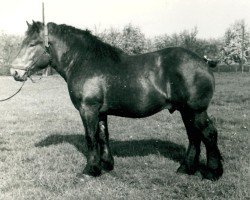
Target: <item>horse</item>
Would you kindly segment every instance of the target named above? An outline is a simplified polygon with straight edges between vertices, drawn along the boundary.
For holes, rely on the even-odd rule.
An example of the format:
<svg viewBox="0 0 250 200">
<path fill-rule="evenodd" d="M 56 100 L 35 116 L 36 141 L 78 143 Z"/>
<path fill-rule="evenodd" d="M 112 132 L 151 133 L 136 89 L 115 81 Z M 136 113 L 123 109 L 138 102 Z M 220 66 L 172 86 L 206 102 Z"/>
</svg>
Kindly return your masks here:
<svg viewBox="0 0 250 200">
<path fill-rule="evenodd" d="M 53 67 L 66 81 L 71 101 L 80 114 L 84 127 L 87 146 L 87 163 L 82 173 L 93 176 L 101 176 L 102 170 L 109 171 L 114 170 L 114 160 L 109 143 L 109 135 L 107 117 L 109 115 L 133 118 L 142 118 L 150 116 L 164 109 L 168 109 L 170 113 L 179 111 L 185 126 L 189 142 L 186 154 L 176 172 L 194 175 L 199 169 L 199 159 L 201 142 L 205 143 L 207 160 L 205 170 L 200 170 L 203 177 L 210 180 L 218 180 L 223 173 L 222 157 L 217 144 L 217 131 L 212 121 L 207 114 L 207 110 L 213 95 L 215 84 L 214 78 L 211 68 L 217 64 L 210 60 L 202 58 L 193 52 L 179 47 L 171 47 L 153 52 L 137 55 L 128 55 L 121 50 L 102 41 L 87 30 L 83 30 L 67 25 L 50 22 L 46 24 L 33 21 L 31 25 L 27 22 L 28 27 L 18 55 L 12 63 L 10 71 L 16 81 L 26 81 L 32 74 L 49 66 Z M 48 33 L 48 45 L 45 45 L 45 27 Z"/>
</svg>

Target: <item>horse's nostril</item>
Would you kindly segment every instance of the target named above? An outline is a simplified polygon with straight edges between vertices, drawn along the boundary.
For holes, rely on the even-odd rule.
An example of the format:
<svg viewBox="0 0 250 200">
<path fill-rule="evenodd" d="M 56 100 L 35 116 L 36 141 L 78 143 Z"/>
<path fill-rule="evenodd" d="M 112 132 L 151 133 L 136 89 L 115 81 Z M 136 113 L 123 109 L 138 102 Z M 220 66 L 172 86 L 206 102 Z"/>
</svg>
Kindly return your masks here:
<svg viewBox="0 0 250 200">
<path fill-rule="evenodd" d="M 15 69 L 14 76 L 17 76 L 18 74 L 18 73 Z"/>
</svg>

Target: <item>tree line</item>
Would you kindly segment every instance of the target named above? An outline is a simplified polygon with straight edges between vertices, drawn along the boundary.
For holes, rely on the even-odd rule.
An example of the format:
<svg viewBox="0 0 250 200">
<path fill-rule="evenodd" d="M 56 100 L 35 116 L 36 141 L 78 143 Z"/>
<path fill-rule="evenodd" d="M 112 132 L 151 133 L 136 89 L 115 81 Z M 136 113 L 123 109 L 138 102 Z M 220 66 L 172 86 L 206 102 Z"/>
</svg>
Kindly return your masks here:
<svg viewBox="0 0 250 200">
<path fill-rule="evenodd" d="M 250 56 L 250 32 L 245 20 L 237 20 L 226 29 L 223 37 L 215 39 L 204 39 L 198 38 L 198 28 L 196 27 L 190 30 L 184 30 L 179 33 L 175 33 L 170 35 L 166 34 L 160 35 L 153 38 L 147 38 L 138 26 L 131 24 L 124 26 L 122 30 L 111 28 L 99 32 L 96 28 L 92 33 L 104 41 L 121 49 L 129 55 L 135 55 L 151 51 L 155 51 L 172 46 L 176 46 L 183 47 L 192 51 L 203 57 L 205 55 L 209 58 L 216 59 L 228 67 L 237 65 L 234 71 L 238 71 L 238 67 L 243 73 L 245 65 L 249 64 Z M 21 43 L 22 37 L 14 35 L 9 35 L 3 32 L 0 32 L 0 75 L 7 72 L 12 59 L 17 55 Z"/>
<path fill-rule="evenodd" d="M 232 24 L 225 30 L 225 34 L 221 38 L 213 39 L 204 39 L 198 38 L 198 28 L 196 27 L 190 30 L 184 30 L 179 33 L 175 33 L 171 35 L 166 34 L 160 35 L 150 39 L 146 38 L 139 27 L 135 26 L 131 24 L 126 25 L 121 31 L 113 28 L 107 29 L 101 32 L 95 31 L 95 34 L 99 37 L 104 41 L 121 49 L 130 55 L 134 55 L 151 51 L 155 51 L 172 46 L 177 46 L 185 48 L 190 50 L 196 53 L 201 56 L 206 56 L 210 58 L 219 60 L 221 64 L 224 64 L 229 67 L 233 66 L 238 65 L 242 72 L 244 71 L 244 65 L 249 64 L 250 56 L 250 31 L 245 21 L 246 20 L 237 20 Z M 238 67 L 236 66 L 235 70 L 237 71 Z"/>
</svg>

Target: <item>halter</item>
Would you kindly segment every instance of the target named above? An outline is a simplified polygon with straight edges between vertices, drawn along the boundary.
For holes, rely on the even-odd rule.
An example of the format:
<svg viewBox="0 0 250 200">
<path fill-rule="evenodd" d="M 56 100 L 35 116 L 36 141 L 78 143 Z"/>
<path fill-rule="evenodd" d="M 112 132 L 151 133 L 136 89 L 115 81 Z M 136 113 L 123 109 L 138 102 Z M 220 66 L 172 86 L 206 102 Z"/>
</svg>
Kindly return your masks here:
<svg viewBox="0 0 250 200">
<path fill-rule="evenodd" d="M 49 59 L 49 64 L 48 65 L 51 63 L 52 59 L 50 55 L 50 51 L 49 46 L 47 48 L 46 45 L 43 52 L 29 67 L 25 68 L 12 68 L 14 69 L 18 69 L 26 71 L 26 73 L 30 71 L 35 64 L 42 58 L 42 56 L 47 54 L 47 56 L 48 54 L 50 58 Z"/>
<path fill-rule="evenodd" d="M 29 67 L 24 69 L 22 68 L 12 68 L 14 69 L 18 69 L 23 70 L 28 74 L 29 72 L 32 68 L 42 57 L 42 56 L 46 54 L 49 55 L 49 64 L 47 65 L 50 65 L 52 61 L 52 58 L 50 52 L 51 54 L 50 50 L 50 46 L 48 40 L 48 30 L 47 25 L 44 25 L 44 51 L 38 58 L 38 59 L 33 62 Z M 3 99 L 0 99 L 0 102 L 6 101 L 10 99 L 19 93 L 23 87 L 26 81 L 24 81 L 21 86 L 15 93 L 8 97 Z M 31 80 L 34 84 L 34 80 L 30 77 L 27 75 Z M 19 52 L 18 55 L 20 52 L 19 50 Z"/>
<path fill-rule="evenodd" d="M 48 41 L 49 40 L 48 35 L 48 30 L 47 25 L 44 25 L 44 50 L 42 54 L 38 57 L 38 59 L 33 62 L 29 67 L 25 68 L 19 68 L 17 67 L 12 69 L 18 69 L 26 71 L 26 73 L 30 71 L 35 64 L 42 58 L 42 56 L 46 54 L 49 55 L 49 64 L 47 65 L 50 65 L 52 61 L 52 59 L 50 53 L 51 53 L 50 50 L 50 45 Z"/>
</svg>

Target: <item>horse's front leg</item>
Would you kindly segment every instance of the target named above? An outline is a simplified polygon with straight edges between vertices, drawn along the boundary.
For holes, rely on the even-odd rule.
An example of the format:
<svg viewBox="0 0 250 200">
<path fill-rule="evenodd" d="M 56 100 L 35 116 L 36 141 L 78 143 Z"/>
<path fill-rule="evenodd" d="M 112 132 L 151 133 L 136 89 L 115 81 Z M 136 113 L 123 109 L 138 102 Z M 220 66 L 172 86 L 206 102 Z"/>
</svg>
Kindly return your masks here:
<svg viewBox="0 0 250 200">
<path fill-rule="evenodd" d="M 109 144 L 109 137 L 107 119 L 107 115 L 103 114 L 105 115 L 100 115 L 99 120 L 99 136 L 100 152 L 102 169 L 109 171 L 113 170 L 114 166 L 114 159 L 111 153 L 111 152 Z"/>
<path fill-rule="evenodd" d="M 87 159 L 87 164 L 83 172 L 85 174 L 87 174 L 93 176 L 99 176 L 101 173 L 101 162 L 100 155 L 98 137 L 99 139 L 98 128 L 99 116 L 98 107 L 94 105 L 84 105 L 86 104 L 82 105 L 81 106 L 79 110 L 83 123 L 85 130 L 85 134 L 87 145 L 88 150 Z"/>
</svg>

